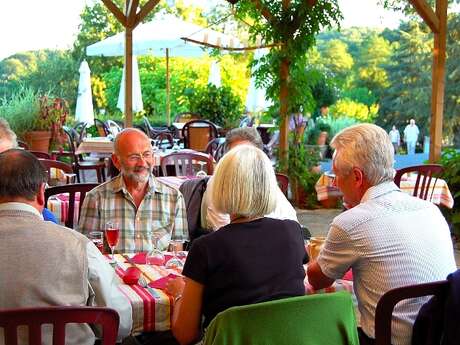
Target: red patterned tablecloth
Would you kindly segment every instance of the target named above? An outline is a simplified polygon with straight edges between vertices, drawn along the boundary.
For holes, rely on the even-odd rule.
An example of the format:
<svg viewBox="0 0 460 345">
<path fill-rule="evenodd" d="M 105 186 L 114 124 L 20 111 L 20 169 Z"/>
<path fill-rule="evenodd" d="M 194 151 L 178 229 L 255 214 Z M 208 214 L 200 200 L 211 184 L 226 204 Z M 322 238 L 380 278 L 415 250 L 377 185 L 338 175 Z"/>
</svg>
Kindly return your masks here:
<svg viewBox="0 0 460 345">
<path fill-rule="evenodd" d="M 133 285 L 124 284 L 121 278 L 127 268 L 131 266 L 123 257 L 122 255 L 116 254 L 115 259 L 117 263 L 116 271 L 119 277 L 119 288 L 132 305 L 133 315 L 133 333 L 136 334 L 143 331 L 164 331 L 170 329 L 173 310 L 172 303 L 172 298 L 162 290 L 152 288 L 148 289 L 144 288 L 137 284 Z M 146 277 L 147 283 L 165 277 L 170 274 L 178 274 L 178 271 L 166 268 L 162 266 L 156 266 L 137 264 L 136 266 L 143 272 Z M 307 277 L 305 280 L 305 294 L 328 293 L 345 290 L 353 294 L 353 285 L 352 281 L 342 280 L 337 280 L 331 287 L 315 291 L 308 283 Z"/>
</svg>

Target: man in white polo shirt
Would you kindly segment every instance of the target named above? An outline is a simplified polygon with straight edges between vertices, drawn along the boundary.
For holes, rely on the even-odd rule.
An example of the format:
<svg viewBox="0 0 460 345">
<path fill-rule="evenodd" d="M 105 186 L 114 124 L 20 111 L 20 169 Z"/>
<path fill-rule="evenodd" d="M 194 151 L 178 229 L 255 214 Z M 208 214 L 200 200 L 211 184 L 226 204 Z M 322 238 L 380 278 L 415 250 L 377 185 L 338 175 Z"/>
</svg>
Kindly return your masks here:
<svg viewBox="0 0 460 345">
<path fill-rule="evenodd" d="M 437 207 L 429 202 L 404 194 L 393 182 L 394 150 L 388 134 L 380 127 L 370 124 L 361 124 L 344 129 L 333 138 L 331 145 L 335 150 L 333 158 L 333 168 L 336 177 L 335 184 L 344 194 L 344 202 L 349 209 L 334 219 L 323 248 L 316 260 L 308 265 L 308 278 L 311 285 L 316 289 L 327 287 L 351 268 L 353 269 L 353 282 L 361 317 L 360 344 L 373 344 L 375 331 L 374 324 L 376 306 L 381 296 L 389 290 L 403 286 L 445 279 L 448 274 L 456 270 L 452 244 L 448 225 Z M 410 344 L 413 324 L 420 308 L 427 299 L 420 299 L 411 303 L 403 302 L 398 304 L 393 312 L 392 337 L 392 345 Z"/>
</svg>

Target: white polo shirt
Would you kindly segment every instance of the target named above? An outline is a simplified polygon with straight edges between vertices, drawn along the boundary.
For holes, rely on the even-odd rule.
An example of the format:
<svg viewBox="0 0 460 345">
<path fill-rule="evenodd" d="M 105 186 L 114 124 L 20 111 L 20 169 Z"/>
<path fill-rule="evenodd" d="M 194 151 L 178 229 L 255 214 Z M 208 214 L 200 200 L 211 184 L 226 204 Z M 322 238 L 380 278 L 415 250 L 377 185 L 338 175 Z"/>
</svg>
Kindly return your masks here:
<svg viewBox="0 0 460 345">
<path fill-rule="evenodd" d="M 353 268 L 354 289 L 358 302 L 358 306 L 361 316 L 361 327 L 369 337 L 374 338 L 375 331 L 374 322 L 376 305 L 382 295 L 389 290 L 397 287 L 445 279 L 448 274 L 456 270 L 449 228 L 438 207 L 429 202 L 402 193 L 393 182 L 386 182 L 371 188 L 365 193 L 359 205 L 337 216 L 333 221 L 324 246 L 318 258 L 318 264 L 325 275 L 333 279 L 340 278 L 349 268 Z M 399 303 L 394 310 L 392 326 L 392 345 L 410 344 L 413 324 L 420 308 L 427 300 L 427 297 L 415 301 L 411 300 Z"/>
</svg>

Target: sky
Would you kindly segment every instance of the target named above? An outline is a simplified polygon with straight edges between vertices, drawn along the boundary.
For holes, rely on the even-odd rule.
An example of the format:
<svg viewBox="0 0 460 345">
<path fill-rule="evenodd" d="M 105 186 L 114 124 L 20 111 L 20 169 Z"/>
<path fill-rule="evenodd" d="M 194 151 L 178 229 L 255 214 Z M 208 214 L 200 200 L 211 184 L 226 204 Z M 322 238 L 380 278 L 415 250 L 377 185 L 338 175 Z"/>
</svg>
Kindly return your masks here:
<svg viewBox="0 0 460 345">
<path fill-rule="evenodd" d="M 50 48 L 70 48 L 76 36 L 80 22 L 79 16 L 85 4 L 94 0 L 15 0 L 13 1 L 2 1 L 2 9 L 0 13 L 0 60 L 13 54 L 23 51 Z M 344 16 L 343 28 L 354 26 L 382 27 L 396 28 L 402 16 L 394 12 L 384 11 L 382 7 L 377 5 L 377 0 L 338 0 Z M 206 0 L 187 0 L 193 3 L 199 4 Z"/>
</svg>

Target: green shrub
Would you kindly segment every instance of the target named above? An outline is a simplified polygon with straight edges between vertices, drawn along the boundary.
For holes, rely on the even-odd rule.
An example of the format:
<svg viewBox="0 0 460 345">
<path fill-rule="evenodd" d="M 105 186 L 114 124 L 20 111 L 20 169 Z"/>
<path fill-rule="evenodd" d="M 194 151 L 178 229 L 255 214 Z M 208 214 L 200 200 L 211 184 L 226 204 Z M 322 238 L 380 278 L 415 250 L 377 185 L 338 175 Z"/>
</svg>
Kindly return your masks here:
<svg viewBox="0 0 460 345">
<path fill-rule="evenodd" d="M 451 209 L 441 208 L 446 219 L 450 225 L 452 233 L 458 238 L 460 237 L 460 151 L 453 149 L 447 149 L 442 152 L 440 164 L 444 167 L 444 172 L 442 177 L 447 183 L 454 199 L 454 207 Z"/>
</svg>

